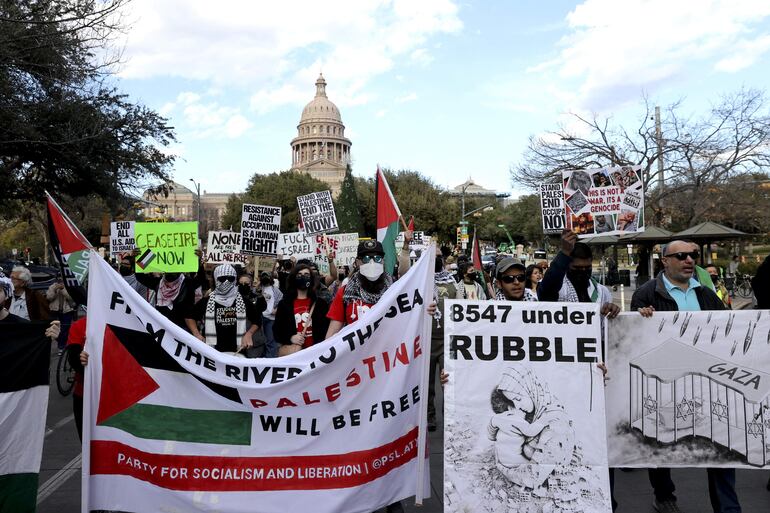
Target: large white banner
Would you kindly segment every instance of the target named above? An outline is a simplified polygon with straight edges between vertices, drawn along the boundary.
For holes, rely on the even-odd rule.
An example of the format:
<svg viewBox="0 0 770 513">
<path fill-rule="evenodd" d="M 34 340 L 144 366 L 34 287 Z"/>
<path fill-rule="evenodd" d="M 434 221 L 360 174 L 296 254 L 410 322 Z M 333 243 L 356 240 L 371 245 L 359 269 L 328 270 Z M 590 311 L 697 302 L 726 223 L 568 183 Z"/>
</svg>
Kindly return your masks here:
<svg viewBox="0 0 770 513">
<path fill-rule="evenodd" d="M 607 389 L 607 424 L 610 465 L 629 467 L 720 467 L 770 468 L 770 350 L 770 311 L 748 311 L 682 312 L 655 312 L 651 318 L 644 318 L 638 313 L 622 314 L 610 323 L 608 355 L 608 365 L 612 379 Z"/>
<path fill-rule="evenodd" d="M 367 315 L 330 339 L 286 357 L 275 359 L 244 359 L 220 353 L 168 321 L 143 300 L 98 255 L 90 258 L 89 308 L 86 349 L 91 357 L 87 367 L 84 418 L 82 511 L 99 510 L 141 511 L 145 513 L 174 511 L 273 512 L 301 511 L 367 513 L 411 495 L 426 496 L 425 458 L 425 395 L 430 344 L 430 321 L 425 308 L 433 295 L 433 255 L 431 250 L 403 279 L 397 281 Z"/>
<path fill-rule="evenodd" d="M 498 301 L 454 301 L 447 301 L 441 322 L 445 322 L 445 365 L 450 377 L 445 389 L 444 508 L 445 512 L 574 511 L 611 512 L 605 436 L 603 378 L 596 364 L 601 354 L 601 321 L 597 305 Z"/>
</svg>

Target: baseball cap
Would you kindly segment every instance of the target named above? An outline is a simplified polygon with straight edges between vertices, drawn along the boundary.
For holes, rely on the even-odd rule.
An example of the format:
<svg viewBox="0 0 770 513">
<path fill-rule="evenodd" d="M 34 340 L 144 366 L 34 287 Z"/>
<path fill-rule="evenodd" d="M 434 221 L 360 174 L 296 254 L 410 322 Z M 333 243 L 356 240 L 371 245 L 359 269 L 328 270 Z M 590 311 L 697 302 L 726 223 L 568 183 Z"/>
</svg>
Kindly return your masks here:
<svg viewBox="0 0 770 513">
<path fill-rule="evenodd" d="M 359 242 L 357 253 L 357 259 L 365 255 L 385 255 L 384 249 L 381 243 L 376 240 L 370 239 Z"/>
<path fill-rule="evenodd" d="M 495 274 L 498 276 L 512 268 L 516 268 L 526 272 L 526 268 L 519 260 L 512 257 L 508 257 L 500 261 L 497 265 Z"/>
</svg>

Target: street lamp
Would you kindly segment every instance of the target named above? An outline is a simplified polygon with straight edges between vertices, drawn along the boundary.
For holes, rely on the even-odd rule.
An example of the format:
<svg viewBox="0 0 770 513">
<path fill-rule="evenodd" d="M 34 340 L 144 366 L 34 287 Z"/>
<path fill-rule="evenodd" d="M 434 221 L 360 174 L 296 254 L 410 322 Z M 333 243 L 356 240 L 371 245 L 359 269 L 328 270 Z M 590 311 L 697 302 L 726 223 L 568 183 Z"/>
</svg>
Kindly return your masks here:
<svg viewBox="0 0 770 513">
<path fill-rule="evenodd" d="M 197 213 L 198 231 L 198 235 L 199 241 L 201 234 L 201 204 L 200 187 L 200 183 L 195 181 L 193 178 L 188 179 L 195 185 L 197 196 Z"/>
<path fill-rule="evenodd" d="M 511 247 L 515 247 L 515 245 L 514 240 L 513 240 L 511 235 L 504 224 L 497 224 L 498 227 L 503 229 L 505 233 L 508 238 Z"/>
</svg>

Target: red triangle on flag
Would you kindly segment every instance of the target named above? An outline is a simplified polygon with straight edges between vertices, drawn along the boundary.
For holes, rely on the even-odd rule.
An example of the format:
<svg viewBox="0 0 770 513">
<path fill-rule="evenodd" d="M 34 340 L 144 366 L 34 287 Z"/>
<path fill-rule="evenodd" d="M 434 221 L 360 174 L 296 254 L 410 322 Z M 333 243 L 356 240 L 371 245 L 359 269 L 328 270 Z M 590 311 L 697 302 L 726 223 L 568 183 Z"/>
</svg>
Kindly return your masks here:
<svg viewBox="0 0 770 513">
<path fill-rule="evenodd" d="M 385 228 L 393 222 L 398 222 L 401 216 L 400 211 L 391 192 L 385 176 L 378 167 L 377 171 L 376 188 L 376 226 L 377 230 Z"/>
<path fill-rule="evenodd" d="M 50 195 L 47 197 L 47 205 L 51 221 L 54 227 L 63 254 L 67 255 L 76 251 L 80 251 L 92 248 L 91 244 L 60 208 Z"/>
<path fill-rule="evenodd" d="M 414 227 L 414 216 L 410 216 L 410 219 L 408 225 L 408 230 L 413 232 L 415 228 Z"/>
<path fill-rule="evenodd" d="M 105 329 L 102 360 L 102 369 L 101 392 L 96 423 L 100 424 L 114 415 L 123 411 L 155 391 L 159 386 L 123 345 L 108 325 Z"/>
</svg>

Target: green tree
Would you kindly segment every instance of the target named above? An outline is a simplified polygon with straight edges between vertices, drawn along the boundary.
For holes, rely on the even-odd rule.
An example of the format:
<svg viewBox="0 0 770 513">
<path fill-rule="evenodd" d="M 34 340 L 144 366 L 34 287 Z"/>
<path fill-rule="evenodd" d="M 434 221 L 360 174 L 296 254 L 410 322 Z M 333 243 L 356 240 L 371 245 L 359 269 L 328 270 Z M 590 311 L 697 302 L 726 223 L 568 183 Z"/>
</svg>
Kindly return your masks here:
<svg viewBox="0 0 770 513">
<path fill-rule="evenodd" d="M 256 174 L 251 178 L 247 189 L 243 194 L 238 196 L 234 195 L 229 199 L 223 221 L 224 226 L 232 225 L 234 231 L 240 231 L 242 207 L 244 203 L 267 205 L 281 207 L 282 211 L 281 220 L 281 232 L 294 232 L 298 229 L 299 215 L 296 197 L 319 191 L 328 190 L 328 185 L 321 181 L 313 178 L 309 174 L 288 171 L 264 175 Z"/>
<path fill-rule="evenodd" d="M 162 117 L 144 106 L 131 102 L 108 83 L 116 60 L 112 57 L 111 39 L 119 29 L 120 11 L 127 0 L 0 0 L 0 177 L 0 194 L 6 207 L 13 201 L 42 200 L 46 189 L 57 197 L 83 198 L 91 194 L 113 199 L 142 188 L 146 183 L 165 183 L 174 158 L 162 149 L 175 140 L 173 132 Z"/>
<path fill-rule="evenodd" d="M 340 231 L 343 233 L 350 233 L 355 232 L 363 236 L 363 225 L 361 221 L 361 213 L 359 209 L 359 204 L 357 192 L 354 179 L 350 165 L 348 165 L 346 170 L 345 177 L 342 183 L 339 197 L 335 200 L 335 211 Z"/>
</svg>

